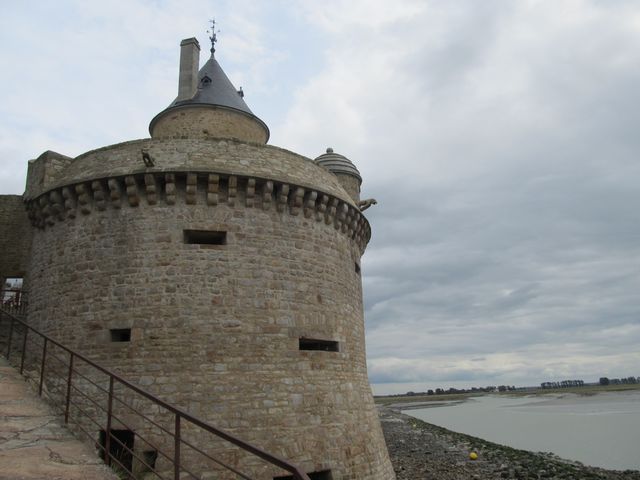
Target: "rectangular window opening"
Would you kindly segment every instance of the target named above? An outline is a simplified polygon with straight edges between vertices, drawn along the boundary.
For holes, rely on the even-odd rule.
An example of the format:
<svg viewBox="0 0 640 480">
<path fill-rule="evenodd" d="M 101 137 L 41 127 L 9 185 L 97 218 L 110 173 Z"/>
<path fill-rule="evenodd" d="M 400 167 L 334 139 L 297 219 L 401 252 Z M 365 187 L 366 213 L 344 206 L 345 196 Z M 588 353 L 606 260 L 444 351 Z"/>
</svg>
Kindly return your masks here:
<svg viewBox="0 0 640 480">
<path fill-rule="evenodd" d="M 112 462 L 112 466 L 122 469 L 123 466 L 128 473 L 132 473 L 133 459 L 134 433 L 130 430 L 123 430 L 111 429 L 109 445 L 109 453 L 112 458 L 116 458 L 117 462 Z M 105 461 L 106 441 L 106 430 L 100 430 L 99 435 L 99 442 L 101 447 L 100 452 L 100 458 Z M 119 462 L 122 467 L 116 463 Z"/>
<path fill-rule="evenodd" d="M 361 272 L 361 268 L 360 265 L 356 262 L 354 263 L 355 267 L 355 271 L 357 275 L 358 273 L 358 276 Z"/>
<path fill-rule="evenodd" d="M 225 245 L 226 243 L 227 231 L 195 230 L 184 230 L 184 243 L 189 244 L 214 245 Z"/>
<path fill-rule="evenodd" d="M 330 340 L 326 340 L 305 338 L 299 338 L 299 350 L 324 351 L 339 352 L 339 342 Z"/>
<path fill-rule="evenodd" d="M 110 334 L 111 342 L 131 342 L 131 328 L 125 328 L 123 329 L 110 329 Z"/>
<path fill-rule="evenodd" d="M 333 480 L 332 473 L 331 475 L 331 470 L 322 470 L 324 471 L 312 472 L 307 474 L 311 480 Z M 274 480 L 292 480 L 295 478 L 291 475 L 282 476 L 274 477 Z"/>
</svg>

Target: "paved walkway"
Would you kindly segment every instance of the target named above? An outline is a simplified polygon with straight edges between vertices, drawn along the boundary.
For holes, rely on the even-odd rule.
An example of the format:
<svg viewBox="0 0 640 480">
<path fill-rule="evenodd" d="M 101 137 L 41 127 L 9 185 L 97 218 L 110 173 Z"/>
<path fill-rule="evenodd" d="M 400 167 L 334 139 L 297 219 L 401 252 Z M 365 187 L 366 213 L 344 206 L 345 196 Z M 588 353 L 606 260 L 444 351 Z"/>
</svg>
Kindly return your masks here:
<svg viewBox="0 0 640 480">
<path fill-rule="evenodd" d="M 48 406 L 24 380 L 16 370 L 2 357 L 0 361 L 0 480 L 33 480 L 37 479 L 58 480 L 117 480 L 115 474 L 105 466 L 88 445 L 76 439 L 63 425 L 63 420 L 58 416 L 53 415 Z"/>
</svg>

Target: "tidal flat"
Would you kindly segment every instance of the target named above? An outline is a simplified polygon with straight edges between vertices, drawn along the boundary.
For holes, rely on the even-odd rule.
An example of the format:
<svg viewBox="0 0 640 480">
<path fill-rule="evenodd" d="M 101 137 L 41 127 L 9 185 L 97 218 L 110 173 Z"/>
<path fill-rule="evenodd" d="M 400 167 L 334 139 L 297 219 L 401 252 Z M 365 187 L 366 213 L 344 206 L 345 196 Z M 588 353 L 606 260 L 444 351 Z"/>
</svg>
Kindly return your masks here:
<svg viewBox="0 0 640 480">
<path fill-rule="evenodd" d="M 426 422 L 403 413 L 392 407 L 379 405 L 379 413 L 382 427 L 391 459 L 398 480 L 414 480 L 418 479 L 441 480 L 482 480 L 505 479 L 534 480 L 546 479 L 555 480 L 640 480 L 640 471 L 636 470 L 617 471 L 588 466 L 576 461 L 566 460 L 548 452 L 535 453 L 498 444 L 469 435 L 455 432 Z M 476 461 L 469 458 L 472 451 L 478 455 Z"/>
<path fill-rule="evenodd" d="M 405 410 L 407 414 L 438 426 L 516 448 L 532 451 L 548 451 L 565 458 L 593 466 L 611 469 L 640 469 L 640 459 L 637 454 L 640 441 L 640 390 L 619 392 L 606 392 L 587 396 L 570 393 L 556 393 L 544 395 L 515 397 L 506 395 L 489 395 L 467 399 L 464 403 L 450 404 L 433 408 L 425 408 Z"/>
</svg>

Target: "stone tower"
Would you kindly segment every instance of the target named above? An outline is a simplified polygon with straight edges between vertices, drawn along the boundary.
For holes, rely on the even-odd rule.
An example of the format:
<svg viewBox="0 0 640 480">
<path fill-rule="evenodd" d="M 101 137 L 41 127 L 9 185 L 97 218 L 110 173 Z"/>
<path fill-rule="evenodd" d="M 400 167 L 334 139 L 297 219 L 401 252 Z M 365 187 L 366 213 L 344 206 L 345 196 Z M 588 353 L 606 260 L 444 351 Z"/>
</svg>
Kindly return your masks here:
<svg viewBox="0 0 640 480">
<path fill-rule="evenodd" d="M 361 176 L 350 160 L 329 150 L 315 161 L 267 144 L 270 130 L 246 105 L 242 92 L 234 88 L 212 53 L 203 67 L 199 69 L 199 43 L 193 38 L 182 41 L 178 97 L 150 122 L 151 137 L 108 146 L 71 158 L 49 151 L 30 163 L 25 200 L 33 229 L 25 276 L 30 294 L 28 322 L 152 392 L 249 442 L 296 462 L 309 472 L 320 472 L 313 478 L 391 480 L 394 476 L 375 410 L 366 371 L 360 260 L 370 237 L 370 226 L 358 207 Z M 261 470 L 258 478 L 274 478 Z"/>
</svg>

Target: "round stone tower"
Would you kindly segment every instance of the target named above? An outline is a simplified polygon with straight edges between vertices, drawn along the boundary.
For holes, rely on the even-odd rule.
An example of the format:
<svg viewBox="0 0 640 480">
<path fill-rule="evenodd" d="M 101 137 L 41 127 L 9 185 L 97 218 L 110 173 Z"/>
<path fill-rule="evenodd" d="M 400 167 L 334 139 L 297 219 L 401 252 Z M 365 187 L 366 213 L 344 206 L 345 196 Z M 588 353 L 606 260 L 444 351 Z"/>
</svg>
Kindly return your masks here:
<svg viewBox="0 0 640 480">
<path fill-rule="evenodd" d="M 57 155 L 55 164 L 41 159 L 32 162 L 25 199 L 35 229 L 28 278 L 30 297 L 28 319 L 32 324 L 162 398 L 247 441 L 301 465 L 308 472 L 324 472 L 312 478 L 393 480 L 394 476 L 372 398 L 366 370 L 360 260 L 370 236 L 370 226 L 358 207 L 360 174 L 350 161 L 329 151 L 314 161 L 289 151 L 267 145 L 269 128 L 251 111 L 213 56 L 198 69 L 199 46 L 195 38 L 182 41 L 178 98 L 150 122 L 151 137 L 96 149 L 72 159 Z M 274 478 L 261 470 L 254 472 L 257 478 Z"/>
</svg>

